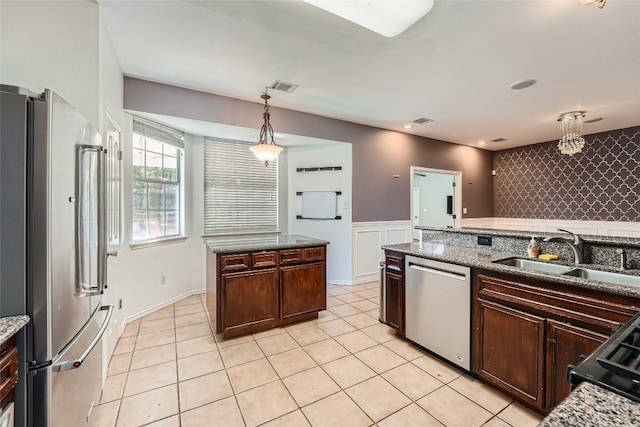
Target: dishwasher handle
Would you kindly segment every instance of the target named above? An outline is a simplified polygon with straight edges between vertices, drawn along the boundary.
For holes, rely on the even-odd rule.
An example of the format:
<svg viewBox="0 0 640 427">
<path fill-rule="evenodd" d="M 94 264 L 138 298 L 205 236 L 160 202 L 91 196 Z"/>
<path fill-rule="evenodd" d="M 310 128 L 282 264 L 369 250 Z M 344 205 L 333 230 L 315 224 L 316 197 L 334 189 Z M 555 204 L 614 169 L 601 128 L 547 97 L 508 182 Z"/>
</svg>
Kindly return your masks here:
<svg viewBox="0 0 640 427">
<path fill-rule="evenodd" d="M 418 270 L 420 271 L 437 275 L 457 280 L 464 281 L 466 280 L 466 275 L 430 268 L 414 264 L 410 264 L 408 268 Z"/>
</svg>

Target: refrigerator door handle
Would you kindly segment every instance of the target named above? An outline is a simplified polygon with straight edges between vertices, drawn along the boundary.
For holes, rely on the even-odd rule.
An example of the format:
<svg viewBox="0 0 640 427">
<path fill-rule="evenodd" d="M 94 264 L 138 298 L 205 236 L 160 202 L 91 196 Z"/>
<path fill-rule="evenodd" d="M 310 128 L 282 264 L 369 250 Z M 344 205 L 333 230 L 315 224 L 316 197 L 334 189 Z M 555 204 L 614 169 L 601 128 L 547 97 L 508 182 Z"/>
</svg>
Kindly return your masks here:
<svg viewBox="0 0 640 427">
<path fill-rule="evenodd" d="M 110 305 L 101 306 L 98 311 L 107 311 L 105 318 L 99 330 L 87 347 L 77 359 L 58 362 L 54 362 L 53 369 L 57 371 L 67 371 L 81 367 L 84 361 L 101 339 L 109 324 L 111 319 L 114 308 L 114 305 L 110 304 Z"/>
<path fill-rule="evenodd" d="M 76 286 L 76 295 L 81 296 L 101 295 L 106 287 L 107 261 L 106 193 L 105 164 L 106 153 L 103 147 L 95 145 L 80 145 L 78 149 L 77 206 L 76 214 L 77 265 L 78 276 Z"/>
<path fill-rule="evenodd" d="M 101 295 L 107 287 L 107 261 L 108 253 L 107 246 L 108 240 L 107 219 L 107 205 L 106 201 L 107 197 L 106 184 L 106 150 L 101 147 L 98 157 L 98 226 L 98 248 L 97 252 L 98 260 L 98 291 Z"/>
</svg>

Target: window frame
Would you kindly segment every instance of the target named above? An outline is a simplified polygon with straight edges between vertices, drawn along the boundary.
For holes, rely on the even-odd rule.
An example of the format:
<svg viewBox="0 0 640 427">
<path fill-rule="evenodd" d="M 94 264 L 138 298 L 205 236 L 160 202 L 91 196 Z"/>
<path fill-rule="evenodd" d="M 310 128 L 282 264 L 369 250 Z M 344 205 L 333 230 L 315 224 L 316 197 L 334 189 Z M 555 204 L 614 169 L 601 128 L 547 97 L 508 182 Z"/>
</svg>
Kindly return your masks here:
<svg viewBox="0 0 640 427">
<path fill-rule="evenodd" d="M 176 130 L 140 117 L 134 116 L 133 125 L 131 155 L 132 153 L 131 210 L 130 232 L 131 231 L 130 247 L 134 249 L 185 240 L 187 237 L 185 233 L 185 165 L 184 134 Z M 144 221 L 146 228 L 147 238 L 137 238 L 134 229 L 136 222 L 136 213 L 144 213 L 147 217 Z M 151 226 L 149 213 L 160 214 L 161 234 L 148 238 L 148 231 Z M 160 159 L 160 175 L 155 177 L 149 177 L 149 168 L 159 166 L 150 166 L 147 162 L 154 156 Z M 143 184 L 145 188 L 143 199 L 145 204 L 144 208 L 137 207 L 136 198 L 137 192 L 135 186 L 139 184 Z M 175 212 L 175 233 L 167 234 L 168 213 Z M 144 177 L 137 176 L 136 169 L 136 156 L 142 156 Z M 175 176 L 166 177 L 166 165 L 167 161 L 175 161 Z M 161 188 L 161 195 L 152 196 L 150 189 L 151 185 Z M 172 197 L 176 197 L 175 208 L 169 208 L 166 201 Z M 151 204 L 154 199 L 160 202 L 160 207 Z M 176 188 L 171 194 L 167 192 L 169 187 Z M 148 145 L 151 140 L 156 149 Z M 140 146 L 140 138 L 144 146 Z"/>
</svg>

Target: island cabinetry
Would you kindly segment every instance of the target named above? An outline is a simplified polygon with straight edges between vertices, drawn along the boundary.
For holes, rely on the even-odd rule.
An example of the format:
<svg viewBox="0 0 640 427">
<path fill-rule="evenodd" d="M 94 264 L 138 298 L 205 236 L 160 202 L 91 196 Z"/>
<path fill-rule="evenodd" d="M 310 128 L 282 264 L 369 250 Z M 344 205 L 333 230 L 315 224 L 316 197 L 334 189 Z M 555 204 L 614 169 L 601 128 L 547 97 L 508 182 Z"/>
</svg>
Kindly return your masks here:
<svg viewBox="0 0 640 427">
<path fill-rule="evenodd" d="M 223 321 L 224 329 L 219 332 L 229 336 L 238 335 L 255 329 L 268 328 L 277 322 L 279 317 L 278 304 L 278 280 L 276 268 L 267 268 L 267 269 L 238 272 L 222 274 L 221 281 L 222 298 L 225 302 L 223 306 Z"/>
<path fill-rule="evenodd" d="M 317 312 L 326 309 L 326 246 L 321 246 L 313 247 L 291 248 L 276 250 L 259 250 L 220 254 L 209 248 L 207 252 L 207 309 L 210 321 L 215 332 L 226 338 L 262 331 L 288 323 L 308 319 L 317 318 Z"/>
<path fill-rule="evenodd" d="M 324 263 L 318 262 L 309 264 L 280 267 L 280 281 L 281 303 L 282 319 L 288 319 L 297 316 L 310 313 L 316 313 L 326 308 L 325 275 L 325 270 Z"/>
<path fill-rule="evenodd" d="M 570 388 L 567 379 L 567 365 L 579 363 L 580 357 L 591 352 L 622 324 L 626 323 L 638 310 L 640 299 L 611 294 L 604 292 L 516 276 L 480 271 L 476 272 L 474 283 L 474 306 L 472 338 L 473 352 L 472 370 L 482 379 L 494 385 L 521 401 L 544 412 L 548 412 L 569 394 Z"/>
<path fill-rule="evenodd" d="M 405 313 L 404 306 L 405 274 L 405 256 L 403 253 L 390 251 L 387 250 L 385 254 L 385 287 L 386 307 L 380 309 L 385 309 L 386 324 L 396 329 L 396 333 L 401 336 L 405 335 L 404 326 L 404 317 Z"/>
</svg>

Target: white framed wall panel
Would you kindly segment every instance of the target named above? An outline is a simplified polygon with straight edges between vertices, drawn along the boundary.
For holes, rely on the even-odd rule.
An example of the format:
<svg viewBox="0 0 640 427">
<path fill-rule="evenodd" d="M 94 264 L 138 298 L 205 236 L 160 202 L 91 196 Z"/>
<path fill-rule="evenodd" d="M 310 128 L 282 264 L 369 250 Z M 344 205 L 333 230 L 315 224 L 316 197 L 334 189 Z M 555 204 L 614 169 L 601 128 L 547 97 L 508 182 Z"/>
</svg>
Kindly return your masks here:
<svg viewBox="0 0 640 427">
<path fill-rule="evenodd" d="M 384 258 L 384 252 L 381 248 L 382 245 L 405 243 L 411 242 L 411 221 L 405 221 L 364 222 L 352 224 L 353 260 L 353 284 L 359 284 L 378 280 L 379 270 L 379 264 Z"/>
</svg>

